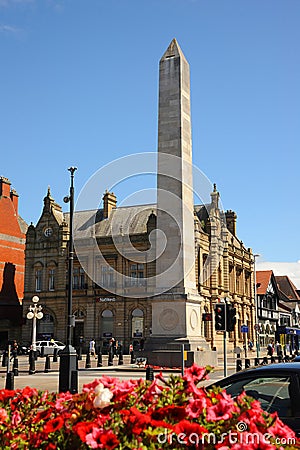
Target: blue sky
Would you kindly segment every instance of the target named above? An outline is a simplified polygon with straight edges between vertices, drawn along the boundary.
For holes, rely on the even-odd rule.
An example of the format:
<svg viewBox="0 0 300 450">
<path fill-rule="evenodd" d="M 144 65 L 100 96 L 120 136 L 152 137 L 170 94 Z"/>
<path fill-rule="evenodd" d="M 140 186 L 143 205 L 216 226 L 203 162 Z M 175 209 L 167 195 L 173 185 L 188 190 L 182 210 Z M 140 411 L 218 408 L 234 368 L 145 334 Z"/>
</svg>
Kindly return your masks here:
<svg viewBox="0 0 300 450">
<path fill-rule="evenodd" d="M 291 263 L 300 287 L 299 239 L 298 234 L 300 220 L 299 195 L 300 99 L 300 57 L 299 53 L 300 31 L 300 2 L 296 0 L 221 0 L 109 0 L 0 0 L 0 51 L 1 59 L 0 82 L 0 143 L 1 153 L 0 174 L 9 178 L 20 196 L 20 213 L 26 221 L 36 223 L 39 219 L 48 185 L 55 200 L 65 208 L 62 199 L 69 191 L 69 166 L 76 165 L 75 184 L 77 195 L 96 170 L 113 160 L 132 153 L 157 151 L 158 62 L 172 39 L 176 37 L 191 67 L 191 89 L 194 162 L 219 189 L 224 209 L 234 209 L 238 215 L 237 232 L 244 243 L 260 254 L 262 262 Z M 118 187 L 116 192 L 120 201 L 130 187 Z M 144 187 L 141 176 L 135 182 L 137 187 Z M 288 272 L 288 266 L 284 265 L 284 274 Z M 99 191 L 99 202 L 103 193 Z"/>
</svg>

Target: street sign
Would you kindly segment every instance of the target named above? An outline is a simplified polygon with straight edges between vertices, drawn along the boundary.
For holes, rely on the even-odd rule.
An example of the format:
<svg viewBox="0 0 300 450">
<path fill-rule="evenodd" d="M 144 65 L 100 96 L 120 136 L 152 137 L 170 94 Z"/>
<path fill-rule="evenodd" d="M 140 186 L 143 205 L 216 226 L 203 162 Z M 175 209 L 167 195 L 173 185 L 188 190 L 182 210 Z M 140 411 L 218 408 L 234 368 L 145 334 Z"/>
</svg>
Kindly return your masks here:
<svg viewBox="0 0 300 450">
<path fill-rule="evenodd" d="M 244 325 L 242 325 L 241 328 L 241 332 L 244 333 L 248 333 L 248 326 Z"/>
</svg>

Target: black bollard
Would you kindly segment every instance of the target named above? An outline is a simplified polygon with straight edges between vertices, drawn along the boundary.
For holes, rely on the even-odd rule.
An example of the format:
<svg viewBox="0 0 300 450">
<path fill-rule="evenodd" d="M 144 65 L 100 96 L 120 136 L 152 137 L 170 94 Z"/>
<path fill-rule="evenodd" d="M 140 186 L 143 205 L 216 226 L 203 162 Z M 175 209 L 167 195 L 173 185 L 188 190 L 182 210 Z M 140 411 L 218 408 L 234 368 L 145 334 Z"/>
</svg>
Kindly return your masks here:
<svg viewBox="0 0 300 450">
<path fill-rule="evenodd" d="M 99 348 L 97 363 L 97 367 L 102 367 L 102 355 L 101 348 Z"/>
<path fill-rule="evenodd" d="M 267 365 L 268 363 L 268 358 L 267 357 L 263 357 L 263 362 L 262 363 L 263 365 Z"/>
<path fill-rule="evenodd" d="M 53 362 L 57 362 L 58 360 L 58 348 L 54 348 L 53 358 Z"/>
<path fill-rule="evenodd" d="M 256 357 L 254 361 L 254 365 L 257 366 L 259 365 L 259 358 Z"/>
<path fill-rule="evenodd" d="M 30 350 L 29 355 L 29 374 L 34 374 L 35 372 L 35 355 L 33 350 Z"/>
<path fill-rule="evenodd" d="M 236 372 L 238 372 L 242 370 L 242 361 L 241 359 L 237 359 L 236 362 Z"/>
<path fill-rule="evenodd" d="M 90 353 L 89 351 L 87 352 L 86 361 L 85 368 L 91 368 L 91 364 Z"/>
<path fill-rule="evenodd" d="M 2 367 L 7 367 L 8 363 L 8 353 L 6 350 L 3 354 L 2 359 Z"/>
<path fill-rule="evenodd" d="M 245 369 L 250 368 L 251 365 L 250 360 L 251 359 L 246 358 L 245 361 Z"/>
<path fill-rule="evenodd" d="M 146 380 L 153 381 L 154 379 L 154 375 L 153 368 L 149 366 L 147 367 L 146 368 Z"/>
<path fill-rule="evenodd" d="M 14 373 L 10 371 L 11 372 L 7 372 L 6 376 L 6 380 L 5 389 L 12 390 L 14 390 Z"/>
<path fill-rule="evenodd" d="M 289 362 L 290 361 L 290 357 L 287 355 L 285 355 L 284 360 L 284 362 Z"/>
<path fill-rule="evenodd" d="M 280 364 L 283 360 L 283 356 L 280 354 L 278 357 L 278 361 Z"/>
<path fill-rule="evenodd" d="M 130 364 L 135 364 L 136 360 L 133 349 L 130 353 L 131 359 Z"/>
<path fill-rule="evenodd" d="M 119 357 L 118 365 L 122 365 L 124 364 L 123 357 L 123 350 L 121 349 L 120 348 Z"/>
<path fill-rule="evenodd" d="M 45 347 L 43 346 L 41 346 L 40 356 L 43 357 L 45 356 Z"/>
<path fill-rule="evenodd" d="M 81 361 L 82 359 L 82 345 L 79 346 L 78 355 L 78 360 Z"/>
<path fill-rule="evenodd" d="M 46 355 L 45 364 L 44 373 L 48 373 L 50 369 L 50 356 L 48 355 Z"/>
<path fill-rule="evenodd" d="M 18 376 L 19 375 L 18 364 L 18 358 L 16 357 L 14 357 L 13 364 L 13 370 L 14 376 Z"/>
<path fill-rule="evenodd" d="M 108 366 L 113 366 L 113 360 L 114 356 L 112 351 L 110 351 L 108 355 Z"/>
<path fill-rule="evenodd" d="M 271 363 L 275 363 L 276 361 L 274 356 L 271 356 Z"/>
</svg>

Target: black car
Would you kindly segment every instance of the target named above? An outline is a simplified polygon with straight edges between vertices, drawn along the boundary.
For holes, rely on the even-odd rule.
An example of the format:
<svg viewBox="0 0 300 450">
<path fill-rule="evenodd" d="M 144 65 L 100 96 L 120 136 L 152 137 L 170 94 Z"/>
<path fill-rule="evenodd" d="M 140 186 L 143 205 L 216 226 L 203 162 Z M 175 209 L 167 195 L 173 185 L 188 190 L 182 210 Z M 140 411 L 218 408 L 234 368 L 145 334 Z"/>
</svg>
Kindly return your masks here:
<svg viewBox="0 0 300 450">
<path fill-rule="evenodd" d="M 206 387 L 208 389 L 213 386 L 219 386 L 225 389 L 227 393 L 234 397 L 238 396 L 243 390 L 248 395 L 259 401 L 263 409 L 268 412 L 272 413 L 276 411 L 281 420 L 285 423 L 300 436 L 300 362 L 293 362 L 291 363 L 282 363 L 266 365 L 253 368 L 238 372 Z"/>
</svg>

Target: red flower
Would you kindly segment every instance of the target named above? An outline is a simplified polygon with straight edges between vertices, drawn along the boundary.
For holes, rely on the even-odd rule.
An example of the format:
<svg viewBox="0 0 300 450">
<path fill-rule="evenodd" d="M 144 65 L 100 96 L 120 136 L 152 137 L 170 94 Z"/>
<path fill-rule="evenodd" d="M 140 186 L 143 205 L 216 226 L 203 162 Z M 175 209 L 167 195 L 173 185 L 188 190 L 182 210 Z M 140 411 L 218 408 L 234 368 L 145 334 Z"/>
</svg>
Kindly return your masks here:
<svg viewBox="0 0 300 450">
<path fill-rule="evenodd" d="M 104 449 L 111 450 L 116 448 L 120 442 L 117 438 L 117 436 L 110 430 L 106 431 L 100 436 L 100 441 L 103 446 Z"/>
<path fill-rule="evenodd" d="M 119 444 L 120 442 L 117 438 L 113 431 L 109 430 L 105 430 L 97 428 L 94 426 L 92 429 L 91 433 L 87 434 L 86 437 L 86 444 L 92 448 L 101 448 L 107 450 L 112 450 L 116 448 Z"/>
<path fill-rule="evenodd" d="M 208 431 L 205 427 L 200 425 L 197 423 L 190 422 L 187 420 L 183 420 L 174 426 L 174 432 L 178 435 L 187 443 L 194 443 L 188 440 L 190 436 L 196 437 L 196 436 L 200 439 L 203 433 L 207 433 Z"/>
<path fill-rule="evenodd" d="M 53 450 L 57 449 L 57 448 L 56 444 L 52 443 L 48 443 L 46 447 L 45 446 L 45 450 Z"/>
<path fill-rule="evenodd" d="M 74 432 L 79 436 L 82 441 L 82 442 L 86 442 L 86 438 L 87 434 L 91 433 L 93 429 L 94 425 L 93 422 L 78 422 L 73 428 L 73 432 Z"/>
<path fill-rule="evenodd" d="M 30 398 L 34 397 L 38 396 L 38 392 L 37 389 L 26 386 L 22 391 L 22 397 L 24 397 L 26 399 L 32 399 Z"/>
<path fill-rule="evenodd" d="M 49 421 L 45 426 L 43 431 L 47 434 L 50 433 L 54 432 L 60 429 L 64 425 L 64 421 L 62 417 L 60 416 L 57 417 Z"/>
<path fill-rule="evenodd" d="M 151 418 L 149 414 L 140 412 L 136 407 L 131 407 L 129 411 L 128 410 L 124 410 L 120 411 L 120 413 L 123 417 L 123 421 L 132 426 L 132 432 L 135 434 L 139 435 L 151 422 Z"/>
<path fill-rule="evenodd" d="M 172 419 L 178 422 L 186 417 L 186 409 L 184 406 L 168 405 L 160 408 L 154 411 L 153 410 L 152 417 L 153 419 L 158 420 L 166 418 L 172 420 Z"/>
<path fill-rule="evenodd" d="M 0 402 L 2 402 L 4 403 L 11 398 L 15 397 L 17 391 L 9 390 L 5 389 L 1 389 L 0 392 Z"/>
<path fill-rule="evenodd" d="M 42 411 L 39 411 L 32 420 L 32 423 L 38 423 L 38 422 L 47 420 L 51 415 L 52 413 L 51 409 L 46 409 Z"/>
</svg>

